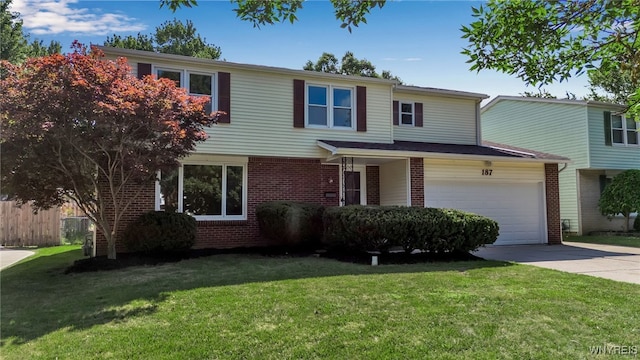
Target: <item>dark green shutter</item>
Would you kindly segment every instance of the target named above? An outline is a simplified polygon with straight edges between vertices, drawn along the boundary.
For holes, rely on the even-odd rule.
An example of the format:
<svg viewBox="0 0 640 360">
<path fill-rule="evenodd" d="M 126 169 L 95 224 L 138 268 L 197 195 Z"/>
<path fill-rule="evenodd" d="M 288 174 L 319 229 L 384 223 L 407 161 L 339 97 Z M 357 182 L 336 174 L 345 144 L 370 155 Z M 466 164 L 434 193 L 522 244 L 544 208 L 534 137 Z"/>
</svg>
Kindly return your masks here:
<svg viewBox="0 0 640 360">
<path fill-rule="evenodd" d="M 605 113 L 604 111 L 604 123 L 605 141 L 605 145 L 608 146 L 612 146 L 612 136 L 611 129 L 612 125 L 611 120 L 611 112 L 606 111 Z"/>
</svg>

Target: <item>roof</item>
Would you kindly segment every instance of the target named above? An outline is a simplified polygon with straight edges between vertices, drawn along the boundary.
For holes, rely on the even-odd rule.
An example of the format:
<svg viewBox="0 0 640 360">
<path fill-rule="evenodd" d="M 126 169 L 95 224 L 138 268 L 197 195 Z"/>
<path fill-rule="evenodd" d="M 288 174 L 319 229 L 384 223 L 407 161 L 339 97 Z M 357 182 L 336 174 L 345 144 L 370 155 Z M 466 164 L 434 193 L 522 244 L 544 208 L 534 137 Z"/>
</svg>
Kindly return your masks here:
<svg viewBox="0 0 640 360">
<path fill-rule="evenodd" d="M 335 74 L 320 72 L 259 65 L 238 63 L 217 60 L 198 58 L 187 56 L 128 49 L 100 46 L 95 46 L 106 54 L 121 57 L 134 57 L 154 59 L 157 61 L 169 61 L 181 63 L 188 65 L 198 64 L 208 66 L 213 66 L 218 68 L 239 69 L 281 74 L 286 74 L 294 76 L 332 79 L 353 80 L 351 81 L 385 84 L 391 86 L 397 84 L 396 80 L 369 77 Z"/>
<path fill-rule="evenodd" d="M 468 98 L 472 99 L 481 100 L 489 98 L 489 96 L 485 94 L 469 92 L 455 90 L 445 89 L 426 87 L 410 86 L 404 85 L 397 85 L 395 89 L 399 92 L 403 92 L 414 93 L 421 95 L 426 94 L 432 94 L 436 95 L 463 98 Z"/>
<path fill-rule="evenodd" d="M 484 112 L 499 102 L 504 101 L 538 102 L 540 103 L 555 104 L 562 104 L 584 106 L 595 106 L 606 107 L 622 111 L 627 108 L 623 105 L 610 103 L 598 101 L 586 100 L 559 99 L 517 96 L 511 96 L 499 95 L 482 107 L 481 111 Z"/>
<path fill-rule="evenodd" d="M 551 163 L 564 163 L 571 162 L 568 158 L 551 154 L 505 145 L 489 142 L 485 142 L 481 145 L 472 145 L 450 144 L 402 141 L 395 141 L 391 143 L 373 143 L 348 141 L 318 140 L 318 145 L 329 151 L 334 155 L 373 156 L 404 156 L 454 158 L 463 158 L 481 160 L 528 161 Z"/>
</svg>

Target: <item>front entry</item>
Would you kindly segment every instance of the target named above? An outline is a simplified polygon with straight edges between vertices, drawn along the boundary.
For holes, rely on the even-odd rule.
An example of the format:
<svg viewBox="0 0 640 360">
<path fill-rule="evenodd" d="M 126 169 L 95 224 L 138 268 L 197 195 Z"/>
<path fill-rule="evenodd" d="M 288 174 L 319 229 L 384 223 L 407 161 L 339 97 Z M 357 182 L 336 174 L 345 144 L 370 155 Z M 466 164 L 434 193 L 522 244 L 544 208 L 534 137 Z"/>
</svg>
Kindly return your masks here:
<svg viewBox="0 0 640 360">
<path fill-rule="evenodd" d="M 345 171 L 341 172 L 343 185 L 341 188 L 342 192 L 341 197 L 343 205 L 366 205 L 366 166 L 354 166 L 352 171 Z"/>
</svg>

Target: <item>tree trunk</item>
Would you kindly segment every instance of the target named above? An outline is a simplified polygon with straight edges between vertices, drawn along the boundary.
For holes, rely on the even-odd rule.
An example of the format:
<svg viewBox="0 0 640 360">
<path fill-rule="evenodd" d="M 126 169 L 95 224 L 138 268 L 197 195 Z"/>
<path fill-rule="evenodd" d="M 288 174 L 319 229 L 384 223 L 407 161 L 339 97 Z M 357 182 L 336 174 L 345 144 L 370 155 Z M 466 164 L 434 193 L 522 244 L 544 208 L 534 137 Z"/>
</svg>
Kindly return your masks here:
<svg viewBox="0 0 640 360">
<path fill-rule="evenodd" d="M 624 230 L 625 232 L 629 232 L 629 225 L 630 217 L 630 213 L 626 213 L 625 215 L 624 213 L 625 219 Z"/>
<path fill-rule="evenodd" d="M 107 252 L 107 258 L 111 260 L 115 260 L 116 258 L 116 236 L 115 232 L 111 232 L 110 236 L 107 239 L 107 243 L 108 247 Z"/>
</svg>

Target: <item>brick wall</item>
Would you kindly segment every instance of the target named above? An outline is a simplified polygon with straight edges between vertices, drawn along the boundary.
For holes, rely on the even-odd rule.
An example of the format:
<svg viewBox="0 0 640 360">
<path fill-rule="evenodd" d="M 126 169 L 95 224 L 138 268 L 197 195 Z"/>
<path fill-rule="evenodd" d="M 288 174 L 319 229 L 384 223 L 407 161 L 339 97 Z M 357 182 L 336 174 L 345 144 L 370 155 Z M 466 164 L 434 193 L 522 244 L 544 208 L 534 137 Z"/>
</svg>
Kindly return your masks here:
<svg viewBox="0 0 640 360">
<path fill-rule="evenodd" d="M 367 205 L 380 205 L 380 193 L 379 166 L 366 166 L 366 185 L 367 201 Z"/>
<path fill-rule="evenodd" d="M 260 238 L 255 211 L 255 207 L 260 203 L 273 200 L 290 200 L 317 203 L 327 206 L 339 206 L 339 166 L 327 165 L 322 165 L 318 159 L 302 159 L 251 157 L 247 167 L 248 174 L 247 203 L 247 220 L 241 221 L 198 221 L 196 248 L 225 248 L 259 246 L 270 245 L 267 240 Z M 126 222 L 132 221 L 142 213 L 155 209 L 155 190 L 153 185 L 147 188 L 137 190 L 143 192 L 141 199 L 131 211 L 127 213 L 126 219 L 123 223 L 121 229 L 126 227 Z M 106 255 L 106 241 L 103 236 L 98 236 L 97 241 L 98 255 Z M 118 242 L 118 252 L 126 251 L 121 242 Z M 334 192 L 337 197 L 325 197 L 326 192 Z"/>
<path fill-rule="evenodd" d="M 425 202 L 424 201 L 424 162 L 422 158 L 411 158 L 410 161 L 411 187 L 411 206 L 415 206 L 424 207 Z"/>
<path fill-rule="evenodd" d="M 558 170 L 558 164 L 545 164 L 545 190 L 547 213 L 546 212 L 547 220 L 547 224 L 548 244 L 561 244 L 562 242 L 559 193 Z"/>
</svg>

